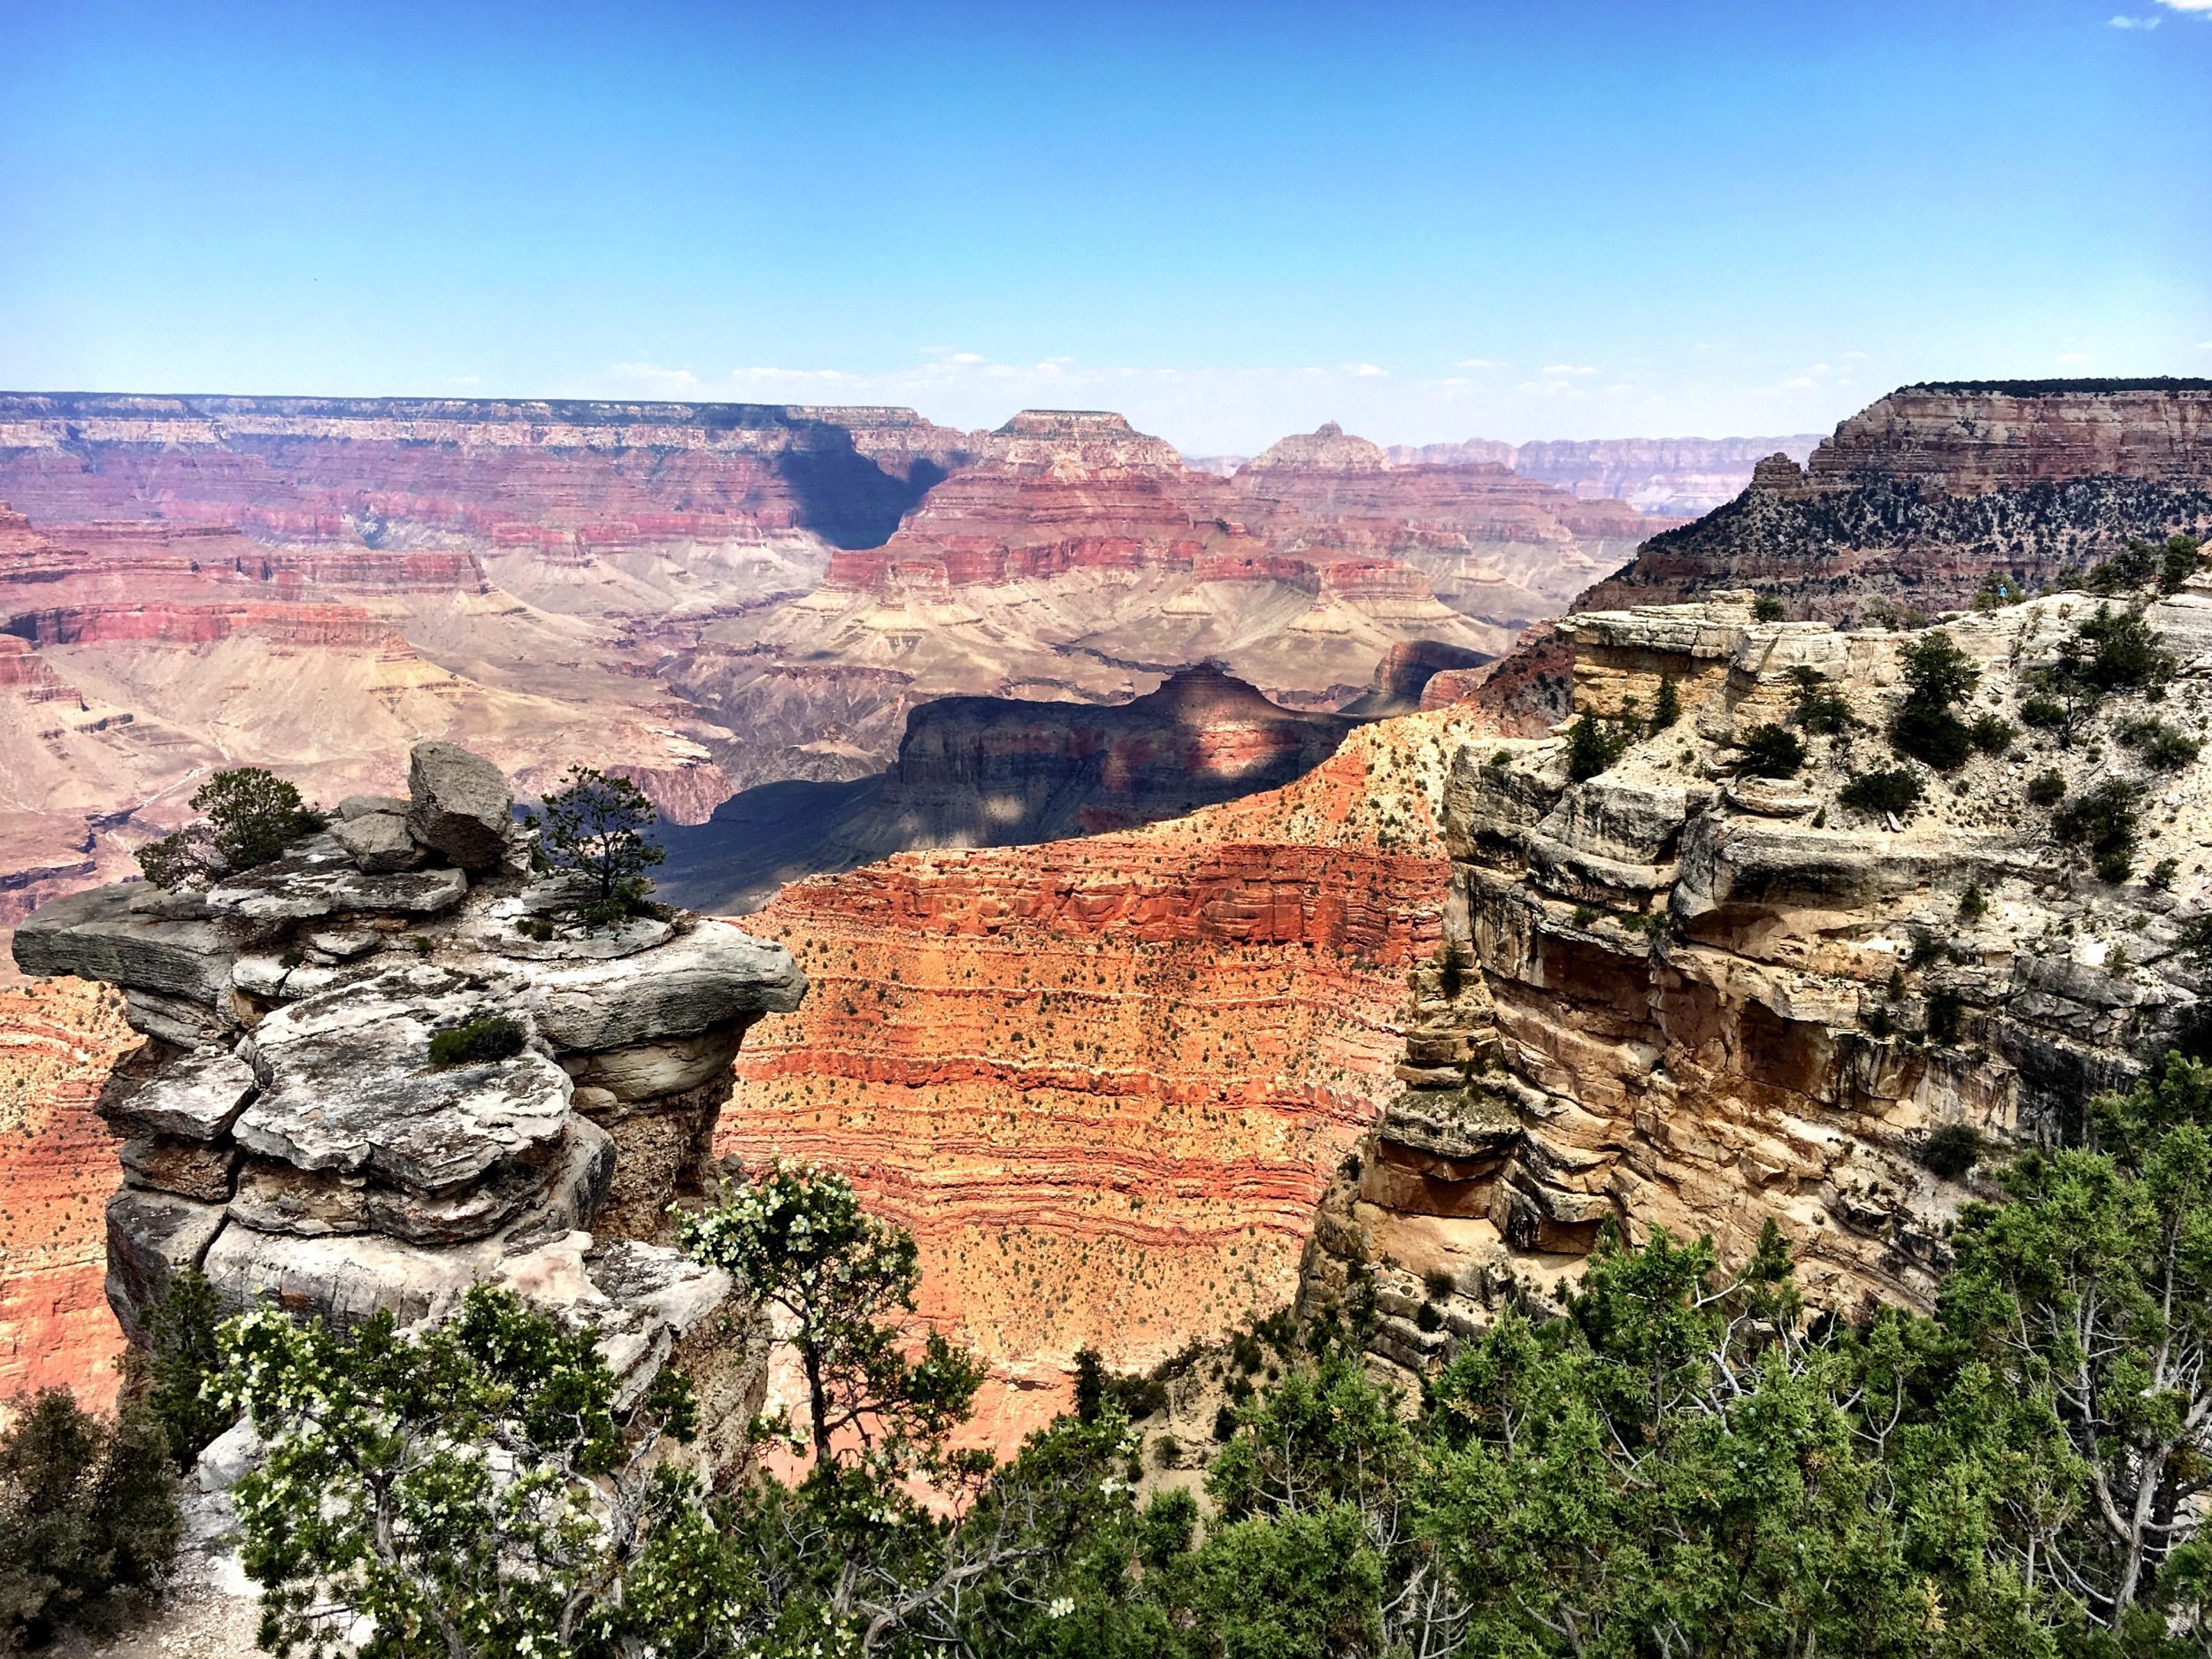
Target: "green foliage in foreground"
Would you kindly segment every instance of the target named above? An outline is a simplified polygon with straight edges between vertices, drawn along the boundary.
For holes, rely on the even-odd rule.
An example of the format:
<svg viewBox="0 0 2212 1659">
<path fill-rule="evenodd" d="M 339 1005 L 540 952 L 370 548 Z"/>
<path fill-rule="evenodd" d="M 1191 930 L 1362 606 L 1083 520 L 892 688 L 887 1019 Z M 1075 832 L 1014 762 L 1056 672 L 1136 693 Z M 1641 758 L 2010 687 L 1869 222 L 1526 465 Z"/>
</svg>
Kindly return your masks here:
<svg viewBox="0 0 2212 1659">
<path fill-rule="evenodd" d="M 158 1423 L 142 1405 L 130 1404 L 111 1422 L 83 1411 L 65 1388 L 51 1388 L 9 1402 L 13 1419 L 0 1438 L 0 1653 L 42 1644 L 66 1625 L 102 1625 L 121 1621 L 137 1597 L 160 1585 L 173 1558 L 181 1529 L 167 1443 Z"/>
<path fill-rule="evenodd" d="M 591 926 L 615 925 L 643 907 L 654 886 L 647 872 L 664 862 L 665 850 L 649 836 L 657 817 L 649 799 L 630 779 L 576 764 L 569 769 L 561 788 L 545 797 L 539 812 L 525 814 L 525 826 L 539 833 L 532 860 L 535 871 L 565 879 L 575 890 L 579 918 Z"/>
<path fill-rule="evenodd" d="M 947 1446 L 972 1382 L 966 1359 L 902 1333 L 912 1241 L 862 1212 L 840 1177 L 781 1165 L 690 1226 L 694 1245 L 780 1305 L 826 1412 L 808 1425 L 815 1467 L 795 1487 L 765 1478 L 719 1497 L 649 1463 L 654 1443 L 688 1432 L 689 1400 L 680 1386 L 625 1414 L 589 1342 L 484 1289 L 450 1328 L 406 1339 L 378 1321 L 344 1340 L 258 1311 L 227 1328 L 232 1382 L 276 1450 L 241 1492 L 250 1565 L 271 1587 L 266 1641 L 314 1646 L 332 1605 L 375 1616 L 372 1655 L 927 1655 L 1143 1659 L 2173 1659 L 2212 1651 L 2212 1550 L 2198 1533 L 2212 1458 L 2212 1069 L 2175 1056 L 2153 1079 L 2093 1104 L 2073 1148 L 2030 1154 L 1995 1174 L 2003 1201 L 1965 1207 L 1934 1317 L 1885 1308 L 1855 1325 L 1802 1306 L 1782 1237 L 1770 1225 L 1741 1269 L 1724 1271 L 1710 1240 L 1626 1243 L 1609 1228 L 1555 1317 L 1506 1311 L 1409 1402 L 1371 1380 L 1357 1333 L 1325 1325 L 1282 1347 L 1282 1377 L 1224 1415 L 1202 1492 L 1133 1493 L 1134 1441 L 1117 1394 L 1095 1376 L 1081 1403 L 1002 1466 Z M 1930 1145 L 1932 1161 L 1971 1162 L 1967 1148 Z"/>
<path fill-rule="evenodd" d="M 135 856 L 144 877 L 153 885 L 171 888 L 198 887 L 278 858 L 292 841 L 322 826 L 325 818 L 304 803 L 296 787 L 261 768 L 247 767 L 216 772 L 190 798 L 190 809 L 204 815 L 201 819 L 138 850 Z"/>
</svg>

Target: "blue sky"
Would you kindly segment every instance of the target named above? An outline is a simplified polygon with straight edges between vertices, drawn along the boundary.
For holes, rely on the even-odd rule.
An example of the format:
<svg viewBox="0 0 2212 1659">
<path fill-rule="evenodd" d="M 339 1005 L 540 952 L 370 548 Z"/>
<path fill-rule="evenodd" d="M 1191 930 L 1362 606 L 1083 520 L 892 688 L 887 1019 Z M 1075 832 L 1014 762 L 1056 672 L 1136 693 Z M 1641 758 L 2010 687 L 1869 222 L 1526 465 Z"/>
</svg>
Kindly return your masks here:
<svg viewBox="0 0 2212 1659">
<path fill-rule="evenodd" d="M 1381 441 L 1820 431 L 1896 383 L 1929 377 L 2212 372 L 2212 0 L 2014 0 L 2009 4 L 665 4 L 141 5 L 0 0 L 0 385 L 11 388 L 634 396 L 908 403 L 960 426 L 994 424 L 1025 404 L 1113 407 L 1194 452 L 1246 451 L 1328 418 Z"/>
</svg>

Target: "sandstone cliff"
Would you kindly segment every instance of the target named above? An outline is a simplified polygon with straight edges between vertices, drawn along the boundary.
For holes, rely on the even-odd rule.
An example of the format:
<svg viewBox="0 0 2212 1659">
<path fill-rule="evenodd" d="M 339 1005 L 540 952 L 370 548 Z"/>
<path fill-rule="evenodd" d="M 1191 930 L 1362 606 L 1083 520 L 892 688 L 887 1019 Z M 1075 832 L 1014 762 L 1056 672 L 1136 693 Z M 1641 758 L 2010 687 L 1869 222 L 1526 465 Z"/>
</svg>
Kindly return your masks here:
<svg viewBox="0 0 2212 1659">
<path fill-rule="evenodd" d="M 1938 383 L 1901 388 L 1841 424 L 1801 468 L 1786 455 L 1769 458 L 1740 496 L 1688 526 L 1654 536 L 1632 562 L 1576 601 L 1578 610 L 1680 601 L 1715 588 L 1750 586 L 1783 601 L 1792 614 L 1851 621 L 1878 602 L 1932 612 L 1964 604 L 1989 575 L 2013 575 L 2034 585 L 2116 552 L 2128 538 L 2212 529 L 2212 380 Z"/>
<path fill-rule="evenodd" d="M 2152 710 L 2140 692 L 2108 699 L 2070 748 L 2031 729 L 2004 756 L 1980 756 L 1899 818 L 1850 809 L 1839 796 L 1849 773 L 1893 764 L 1878 733 L 1899 701 L 1901 635 L 1754 621 L 1748 593 L 1690 604 L 1569 618 L 1578 705 L 1601 712 L 1653 708 L 1661 675 L 1675 678 L 1686 712 L 1592 780 L 1571 781 L 1557 737 L 1471 742 L 1455 755 L 1442 819 L 1453 861 L 1445 952 L 1421 967 L 1400 1094 L 1386 1107 L 1356 1178 L 1337 1182 L 1321 1210 L 1305 1287 L 1309 1305 L 1350 1295 L 1352 1263 L 1373 1265 L 1384 1317 L 1379 1350 L 1414 1371 L 1432 1363 L 1503 1297 L 1542 1297 L 1611 1216 L 1639 1238 L 1659 1225 L 1744 1252 L 1769 1216 L 1790 1236 L 1808 1292 L 1836 1306 L 1875 1296 L 1924 1301 L 1947 1253 L 1947 1225 L 1979 1179 L 1939 1177 L 1921 1158 L 1932 1130 L 1962 1125 L 1999 1148 L 2078 1136 L 2087 1098 L 2132 1076 L 2205 988 L 2204 968 L 2182 945 L 2185 921 L 2212 908 L 2203 842 L 2212 815 L 2212 761 L 2149 759 L 2115 735 Z M 2003 717 L 2092 608 L 2065 595 L 1947 624 L 1983 673 L 1974 710 Z M 2131 879 L 2108 883 L 2054 839 L 2053 803 L 2027 785 L 2053 770 L 2074 799 L 2112 780 L 2139 790 L 2143 810 Z M 2196 588 L 2146 611 L 2183 667 L 2157 715 L 2188 733 L 2212 726 L 2212 588 Z M 1755 724 L 1793 719 L 1801 672 L 1846 701 L 1860 729 L 1805 739 L 1812 756 L 1797 777 L 1750 777 L 1737 745 Z"/>
<path fill-rule="evenodd" d="M 1703 513 L 1731 499 L 1749 483 L 1756 462 L 1779 452 L 1801 464 L 1820 440 L 1818 434 L 1762 438 L 1650 438 L 1539 441 L 1516 445 L 1477 438 L 1462 442 L 1393 447 L 1389 458 L 1401 465 L 1467 465 L 1490 463 L 1564 488 L 1585 499 L 1619 499 L 1649 515 L 1687 517 Z"/>
<path fill-rule="evenodd" d="M 805 986 L 787 952 L 721 925 L 675 911 L 588 932 L 565 919 L 561 892 L 524 878 L 509 782 L 485 761 L 447 744 L 420 744 L 411 756 L 410 798 L 352 797 L 331 828 L 298 841 L 280 859 L 191 891 L 119 884 L 46 903 L 15 931 L 14 956 L 26 973 L 111 981 L 141 1041 L 115 1064 L 96 1107 L 120 1143 L 123 1186 L 106 1204 L 106 1296 L 126 1334 L 182 1268 L 203 1271 L 227 1309 L 268 1294 L 290 1310 L 346 1322 L 385 1308 L 406 1321 L 439 1317 L 472 1282 L 500 1282 L 602 1329 L 603 1345 L 626 1385 L 639 1387 L 672 1355 L 703 1371 L 713 1460 L 734 1456 L 761 1391 L 761 1333 L 725 1279 L 665 1246 L 666 1206 L 703 1188 L 709 1140 L 743 1032 L 765 1011 L 795 1007 Z M 33 1308 L 12 1336 L 25 1370 L 69 1371 L 71 1347 L 99 1337 Z M 432 1038 L 489 1024 L 508 1041 L 442 1060 Z"/>
<path fill-rule="evenodd" d="M 814 987 L 797 1014 L 765 1023 L 749 1038 L 717 1144 L 750 1161 L 773 1149 L 820 1157 L 850 1171 L 874 1203 L 914 1227 L 923 1248 L 925 1312 L 975 1343 L 995 1368 L 981 1432 L 1004 1447 L 1066 1402 L 1071 1355 L 1090 1342 L 1119 1365 L 1146 1364 L 1288 1300 L 1317 1195 L 1394 1087 L 1407 971 L 1438 948 L 1449 874 L 1436 816 L 1460 714 L 1448 710 L 1362 727 L 1328 760 L 1287 787 L 1144 829 L 1025 849 L 904 854 L 864 869 L 794 884 L 747 925 L 789 946 Z"/>
</svg>

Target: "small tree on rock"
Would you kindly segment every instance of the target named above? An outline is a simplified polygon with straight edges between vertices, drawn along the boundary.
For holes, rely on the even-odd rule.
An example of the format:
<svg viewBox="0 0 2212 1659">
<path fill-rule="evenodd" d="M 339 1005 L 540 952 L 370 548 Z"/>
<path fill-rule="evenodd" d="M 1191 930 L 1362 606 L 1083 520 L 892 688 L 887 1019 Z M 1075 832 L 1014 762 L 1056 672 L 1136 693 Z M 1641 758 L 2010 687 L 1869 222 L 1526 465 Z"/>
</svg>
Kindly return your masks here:
<svg viewBox="0 0 2212 1659">
<path fill-rule="evenodd" d="M 192 795 L 189 806 L 204 818 L 137 850 L 136 858 L 147 880 L 168 888 L 196 887 L 277 859 L 293 841 L 322 826 L 323 817 L 306 805 L 296 787 L 261 768 L 246 767 L 217 772 Z"/>
<path fill-rule="evenodd" d="M 649 836 L 657 817 L 649 798 L 629 780 L 581 765 L 570 767 L 562 788 L 544 799 L 541 813 L 526 814 L 525 825 L 540 832 L 532 863 L 537 871 L 566 878 L 580 890 L 578 914 L 591 926 L 615 923 L 637 911 L 653 887 L 645 872 L 664 862 L 664 850 Z"/>
<path fill-rule="evenodd" d="M 797 1351 L 808 1388 L 808 1432 L 818 1477 L 834 1485 L 846 1456 L 879 1453 L 887 1475 L 933 1462 L 948 1432 L 964 1418 L 985 1371 L 971 1356 L 931 1331 L 913 1359 L 901 1315 L 913 1313 L 919 1279 L 918 1251 L 910 1233 L 866 1214 L 848 1179 L 810 1164 L 781 1159 L 762 1175 L 729 1187 L 719 1209 L 679 1217 L 680 1236 L 695 1257 L 733 1274 L 757 1297 L 783 1310 L 794 1322 L 789 1340 Z"/>
</svg>

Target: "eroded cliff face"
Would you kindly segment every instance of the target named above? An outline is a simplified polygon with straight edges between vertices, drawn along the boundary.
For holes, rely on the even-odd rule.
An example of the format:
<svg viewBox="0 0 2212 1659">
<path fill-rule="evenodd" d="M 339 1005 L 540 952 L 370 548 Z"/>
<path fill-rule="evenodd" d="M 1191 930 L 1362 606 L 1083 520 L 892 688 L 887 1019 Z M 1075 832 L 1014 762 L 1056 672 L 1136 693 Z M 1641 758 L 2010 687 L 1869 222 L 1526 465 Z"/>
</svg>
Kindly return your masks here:
<svg viewBox="0 0 2212 1659">
<path fill-rule="evenodd" d="M 203 1271 L 227 1311 L 267 1294 L 289 1311 L 347 1324 L 386 1310 L 405 1323 L 445 1317 L 472 1283 L 499 1283 L 599 1333 L 624 1388 L 641 1391 L 671 1358 L 698 1371 L 708 1425 L 701 1457 L 716 1471 L 736 1465 L 764 1381 L 764 1329 L 727 1279 L 669 1247 L 669 1203 L 704 1192 L 708 1142 L 743 1032 L 766 1010 L 794 1008 L 806 989 L 787 953 L 726 926 L 675 911 L 584 930 L 558 883 L 532 881 L 508 780 L 486 760 L 450 745 L 422 743 L 411 754 L 409 797 L 350 797 L 330 828 L 297 840 L 278 860 L 187 890 L 135 883 L 91 889 L 45 903 L 15 931 L 14 956 L 26 973 L 109 981 L 138 1041 L 99 1052 L 81 1043 L 53 1064 L 41 1152 L 82 1151 L 84 1116 L 71 1093 L 112 1059 L 95 1109 L 119 1143 L 122 1186 L 105 1204 L 105 1293 L 114 1320 L 129 1337 L 180 1271 Z M 70 1261 L 16 1260 L 12 1248 L 7 1309 L 20 1371 L 77 1377 L 105 1354 L 115 1329 L 82 1319 Z M 442 1055 L 441 1039 L 495 1027 L 505 1041 Z M 104 1160 L 81 1160 L 73 1175 L 81 1198 L 96 1200 Z"/>
<path fill-rule="evenodd" d="M 1801 464 L 1819 442 L 1818 434 L 1787 436 L 1738 438 L 1645 438 L 1538 441 L 1518 445 L 1477 438 L 1460 442 L 1393 447 L 1388 455 L 1397 464 L 1421 465 L 1499 465 L 1589 499 L 1618 499 L 1649 515 L 1679 518 L 1703 513 L 1733 497 L 1749 482 L 1756 462 L 1778 451 Z"/>
<path fill-rule="evenodd" d="M 1171 674 L 1156 689 L 1121 704 L 954 697 L 922 704 L 911 714 L 895 765 L 882 774 L 845 785 L 773 784 L 733 797 L 705 826 L 665 836 L 668 860 L 657 877 L 664 889 L 695 908 L 735 914 L 759 908 L 785 882 L 923 848 L 1015 846 L 1140 826 L 1279 787 L 1323 762 L 1359 723 L 1355 717 L 1286 709 L 1210 664 Z"/>
<path fill-rule="evenodd" d="M 1317 770 L 1287 787 L 1141 830 L 1019 849 L 904 854 L 868 868 L 795 884 L 747 926 L 790 947 L 814 987 L 797 1014 L 763 1024 L 748 1041 L 716 1145 L 749 1162 L 778 1151 L 820 1158 L 852 1173 L 875 1205 L 914 1228 L 923 1248 L 925 1313 L 973 1342 L 995 1369 L 979 1431 L 1004 1447 L 1066 1403 L 1072 1353 L 1088 1342 L 1118 1365 L 1146 1364 L 1289 1299 L 1317 1195 L 1395 1086 L 1407 970 L 1436 951 L 1448 880 L 1437 812 L 1461 716 L 1445 710 L 1363 727 Z"/>
<path fill-rule="evenodd" d="M 2212 591 L 2194 588 L 2146 611 L 2183 666 L 2169 695 L 2108 698 L 2070 749 L 2032 731 L 1945 779 L 1926 772 L 1923 803 L 1897 818 L 1848 809 L 1839 796 L 1849 773 L 1896 764 L 1879 733 L 1901 698 L 1900 635 L 1754 621 L 1749 595 L 1568 618 L 1578 704 L 1604 714 L 1653 707 L 1662 675 L 1678 685 L 1685 714 L 1594 779 L 1571 782 L 1558 737 L 1470 742 L 1455 756 L 1442 821 L 1454 865 L 1445 953 L 1421 967 L 1400 1096 L 1387 1103 L 1356 1177 L 1338 1180 L 1321 1208 L 1303 1293 L 1309 1305 L 1352 1295 L 1351 1263 L 1373 1264 L 1383 1318 L 1378 1351 L 1411 1371 L 1433 1363 L 1505 1297 L 1543 1298 L 1612 1217 L 1632 1236 L 1709 1233 L 1740 1256 L 1770 1217 L 1788 1234 L 1809 1294 L 1844 1308 L 1874 1296 L 1924 1303 L 1947 1256 L 1947 1227 L 1981 1178 L 1940 1179 L 1917 1156 L 1932 1129 L 1967 1125 L 2001 1149 L 2075 1136 L 2089 1097 L 2132 1077 L 2203 987 L 2202 968 L 2179 946 L 2183 922 L 2212 905 L 2203 842 L 2212 815 L 2212 762 L 2160 770 L 2115 734 L 2150 713 L 2194 733 L 2212 723 Z M 1983 675 L 1970 713 L 2009 714 L 2030 672 L 2051 661 L 2093 606 L 2062 595 L 1945 625 Z M 2113 779 L 2139 788 L 2142 810 L 2131 879 L 2107 883 L 2053 840 L 2051 807 L 2029 799 L 2029 780 L 2055 768 L 2072 795 Z M 1801 673 L 1847 701 L 1860 729 L 1807 741 L 1808 766 L 1786 780 L 1747 776 L 1738 742 L 1754 725 L 1792 720 Z"/>
<path fill-rule="evenodd" d="M 1762 461 L 1744 494 L 1691 526 L 1655 535 L 1631 563 L 1576 600 L 1580 610 L 1686 601 L 1717 588 L 1751 586 L 1784 602 L 1793 615 L 1847 621 L 1863 619 L 1877 603 L 1933 612 L 1966 604 L 1987 577 L 2004 574 L 2038 585 L 2117 551 L 2126 539 L 2212 529 L 2212 380 L 1963 382 L 1904 388 L 1842 423 L 1801 466 L 1783 454 Z"/>
</svg>

